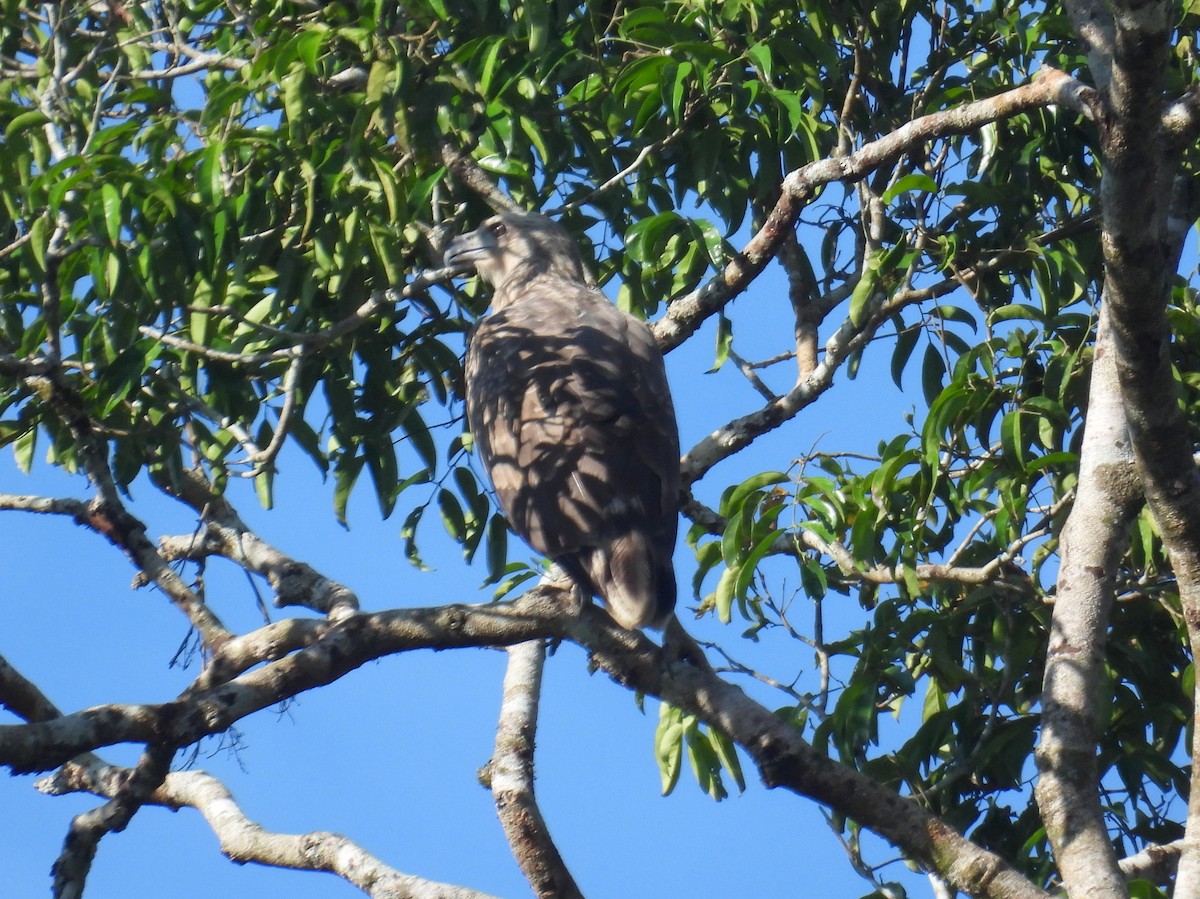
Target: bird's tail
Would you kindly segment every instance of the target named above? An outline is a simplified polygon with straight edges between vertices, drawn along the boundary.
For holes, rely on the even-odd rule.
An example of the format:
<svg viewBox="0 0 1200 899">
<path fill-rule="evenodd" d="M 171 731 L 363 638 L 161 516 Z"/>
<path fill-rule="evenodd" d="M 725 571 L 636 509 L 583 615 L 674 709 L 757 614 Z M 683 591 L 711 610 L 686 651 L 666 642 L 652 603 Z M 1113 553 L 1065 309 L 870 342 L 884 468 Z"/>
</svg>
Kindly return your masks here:
<svg viewBox="0 0 1200 899">
<path fill-rule="evenodd" d="M 673 611 L 676 597 L 676 585 L 669 547 L 664 549 L 645 531 L 634 530 L 612 540 L 607 549 L 594 549 L 585 563 L 596 592 L 604 601 L 614 619 L 624 628 L 662 627 Z"/>
</svg>

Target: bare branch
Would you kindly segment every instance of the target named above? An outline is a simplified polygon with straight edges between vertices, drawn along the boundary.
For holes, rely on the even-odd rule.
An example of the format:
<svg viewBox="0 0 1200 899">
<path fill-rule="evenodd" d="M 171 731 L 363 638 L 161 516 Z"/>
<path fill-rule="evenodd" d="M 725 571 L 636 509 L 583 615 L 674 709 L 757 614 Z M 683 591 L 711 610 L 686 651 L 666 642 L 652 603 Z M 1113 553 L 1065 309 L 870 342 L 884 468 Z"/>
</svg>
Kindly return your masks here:
<svg viewBox="0 0 1200 899">
<path fill-rule="evenodd" d="M 126 772 L 109 801 L 99 807 L 73 817 L 62 851 L 53 866 L 53 895 L 58 899 L 78 899 L 83 895 L 85 883 L 100 840 L 109 833 L 122 831 L 167 775 L 175 751 L 174 747 L 154 746 L 146 749 L 135 768 Z"/>
<path fill-rule="evenodd" d="M 553 841 L 536 801 L 534 789 L 534 754 L 545 647 L 543 641 L 532 641 L 508 647 L 509 662 L 504 679 L 503 700 L 492 759 L 479 775 L 493 793 L 498 815 L 516 860 L 533 888 L 535 895 L 544 899 L 574 899 L 582 895 Z"/>
<path fill-rule="evenodd" d="M 269 832 L 247 817 L 225 785 L 207 773 L 194 771 L 169 773 L 158 788 L 148 795 L 145 802 L 174 809 L 189 807 L 199 810 L 220 841 L 221 852 L 236 863 L 254 863 L 298 870 L 323 871 L 339 876 L 375 899 L 494 899 L 488 895 L 466 888 L 430 881 L 395 870 L 346 838 L 333 833 L 317 832 L 295 835 Z M 84 762 L 69 762 L 62 769 L 38 782 L 37 788 L 50 796 L 83 791 L 109 797 L 116 796 L 129 771 L 93 758 Z"/>
<path fill-rule="evenodd" d="M 627 687 L 661 698 L 729 735 L 749 753 L 768 787 L 781 787 L 832 806 L 902 848 L 913 860 L 941 873 L 954 887 L 977 896 L 1013 899 L 1046 899 L 1047 895 L 999 857 L 975 845 L 919 805 L 813 749 L 794 728 L 701 665 L 670 655 L 639 633 L 622 630 L 600 609 L 587 605 L 577 618 L 562 615 L 561 590 L 543 585 L 513 602 L 470 607 L 459 605 L 355 615 L 335 623 L 322 622 L 323 632 L 317 642 L 280 660 L 264 664 L 219 687 L 160 705 L 102 706 L 44 722 L 0 727 L 0 763 L 15 771 L 44 770 L 88 750 L 117 742 L 158 742 L 178 746 L 226 729 L 240 718 L 308 689 L 329 683 L 371 659 L 414 649 L 513 644 L 548 637 L 571 639 L 587 647 L 595 664 Z"/>
<path fill-rule="evenodd" d="M 358 597 L 349 588 L 324 576 L 307 564 L 294 559 L 262 540 L 247 526 L 227 499 L 215 491 L 201 472 L 193 469 L 184 472 L 178 481 L 159 484 L 163 490 L 191 507 L 205 520 L 202 533 L 160 538 L 161 554 L 168 560 L 186 559 L 196 561 L 215 555 L 226 558 L 245 569 L 265 577 L 274 590 L 276 607 L 303 606 L 336 619 L 352 614 L 359 609 Z"/>
<path fill-rule="evenodd" d="M 1157 885 L 1169 885 L 1176 872 L 1180 855 L 1184 847 L 1184 840 L 1178 840 L 1169 844 L 1147 846 L 1136 854 L 1120 860 L 1120 871 L 1129 880 L 1138 879 L 1145 880 Z"/>
<path fill-rule="evenodd" d="M 46 376 L 27 377 L 25 383 L 57 412 L 70 430 L 79 447 L 78 455 L 80 463 L 96 489 L 96 495 L 80 516 L 74 513 L 76 522 L 98 533 L 120 548 L 146 578 L 158 586 L 201 634 L 207 647 L 215 647 L 229 637 L 229 632 L 199 596 L 187 586 L 169 566 L 146 535 L 146 525 L 126 510 L 116 485 L 108 461 L 106 440 L 97 432 L 82 399 L 74 388 L 56 371 Z"/>
<path fill-rule="evenodd" d="M 275 459 L 282 448 L 289 430 L 297 405 L 297 379 L 303 363 L 303 354 L 296 351 L 285 375 L 280 389 L 283 396 L 283 404 L 269 444 L 249 459 L 255 465 L 249 476 L 255 476 L 272 468 Z"/>
<path fill-rule="evenodd" d="M 452 269 L 433 269 L 418 272 L 411 282 L 401 288 L 390 288 L 373 292 L 354 312 L 324 329 L 305 335 L 292 335 L 287 339 L 288 347 L 260 353 L 240 353 L 214 349 L 148 326 L 140 326 L 139 331 L 144 335 L 205 359 L 241 367 L 256 368 L 283 361 L 293 362 L 297 356 L 315 353 L 367 323 L 387 313 L 403 299 L 410 299 L 422 293 L 431 285 L 448 281 L 456 274 Z M 207 310 L 226 314 L 225 307 Z"/>
<path fill-rule="evenodd" d="M 687 126 L 691 116 L 684 116 L 684 123 L 660 139 L 643 147 L 629 164 L 582 197 L 576 199 L 556 209 L 545 210 L 544 214 L 554 216 L 580 207 L 591 202 L 597 197 L 623 181 L 639 169 L 650 156 L 666 148 L 691 132 Z"/>
</svg>

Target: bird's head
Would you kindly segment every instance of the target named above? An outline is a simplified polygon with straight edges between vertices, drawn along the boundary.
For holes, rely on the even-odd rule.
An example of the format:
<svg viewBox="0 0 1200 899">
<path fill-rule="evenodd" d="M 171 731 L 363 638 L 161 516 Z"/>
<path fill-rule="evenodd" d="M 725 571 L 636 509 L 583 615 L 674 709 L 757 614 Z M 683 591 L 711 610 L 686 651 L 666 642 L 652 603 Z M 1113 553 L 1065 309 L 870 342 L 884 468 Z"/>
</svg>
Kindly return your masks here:
<svg viewBox="0 0 1200 899">
<path fill-rule="evenodd" d="M 491 217 L 475 230 L 461 235 L 451 241 L 444 252 L 444 265 L 463 273 L 474 271 L 497 290 L 514 278 L 528 280 L 543 274 L 550 274 L 587 284 L 588 278 L 575 242 L 564 228 L 548 218 L 536 213 L 506 213 Z"/>
</svg>

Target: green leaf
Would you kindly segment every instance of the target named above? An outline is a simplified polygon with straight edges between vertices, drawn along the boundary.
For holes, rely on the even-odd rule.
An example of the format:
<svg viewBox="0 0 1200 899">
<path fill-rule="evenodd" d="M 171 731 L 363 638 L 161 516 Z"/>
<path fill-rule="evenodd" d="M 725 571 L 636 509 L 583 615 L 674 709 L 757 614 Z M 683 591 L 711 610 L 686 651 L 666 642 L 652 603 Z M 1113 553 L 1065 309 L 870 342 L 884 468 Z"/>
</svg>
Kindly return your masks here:
<svg viewBox="0 0 1200 899">
<path fill-rule="evenodd" d="M 485 584 L 497 583 L 507 571 L 508 522 L 500 513 L 494 513 L 488 521 L 486 539 L 486 554 L 488 575 Z"/>
<path fill-rule="evenodd" d="M 335 487 L 333 499 L 336 520 L 344 527 L 348 527 L 346 512 L 350 494 L 365 463 L 364 457 L 347 455 L 340 458 L 335 468 Z"/>
<path fill-rule="evenodd" d="M 6 142 L 11 142 L 23 132 L 31 128 L 39 127 L 52 121 L 46 114 L 39 110 L 31 110 L 17 114 L 11 119 L 5 129 L 4 135 Z"/>
<path fill-rule="evenodd" d="M 460 504 L 456 496 L 450 491 L 443 488 L 438 491 L 438 503 L 443 523 L 448 534 L 456 541 L 461 543 L 465 540 L 467 531 L 466 521 Z"/>
<path fill-rule="evenodd" d="M 16 438 L 12 443 L 15 462 L 22 473 L 28 475 L 31 471 L 33 456 L 36 446 L 38 428 L 30 427 Z"/>
<path fill-rule="evenodd" d="M 659 709 L 659 720 L 654 739 L 655 757 L 659 767 L 663 796 L 669 795 L 677 785 L 681 769 L 683 746 L 683 712 L 665 702 L 661 702 Z"/>
<path fill-rule="evenodd" d="M 419 554 L 416 542 L 417 529 L 424 512 L 427 507 L 423 505 L 415 508 L 406 516 L 401 529 L 401 537 L 403 541 L 405 556 L 411 565 L 421 571 L 428 571 L 433 570 L 424 563 Z"/>
<path fill-rule="evenodd" d="M 131 391 L 140 386 L 143 376 L 163 350 L 163 345 L 155 340 L 146 339 L 139 341 L 132 346 L 120 352 L 114 360 L 103 371 L 96 383 L 96 392 L 102 402 L 102 417 L 106 418 L 127 398 Z"/>
<path fill-rule="evenodd" d="M 723 732 L 713 728 L 709 728 L 708 733 L 710 743 L 722 767 L 731 774 L 741 793 L 746 789 L 745 779 L 735 745 Z"/>
<path fill-rule="evenodd" d="M 719 620 L 724 624 L 729 624 L 731 620 L 732 603 L 735 596 L 735 590 L 740 570 L 737 566 L 732 566 L 725 569 L 722 573 L 717 586 L 714 597 L 715 606 L 717 610 Z"/>
<path fill-rule="evenodd" d="M 732 343 L 732 323 L 723 312 L 718 315 L 718 329 L 716 341 L 716 353 L 713 366 L 706 373 L 713 373 L 719 370 L 728 359 Z"/>
<path fill-rule="evenodd" d="M 890 205 L 897 197 L 907 193 L 916 192 L 934 194 L 939 190 L 937 183 L 929 176 L 923 173 L 910 173 L 900 178 L 883 193 L 882 200 L 885 205 Z"/>
<path fill-rule="evenodd" d="M 1026 463 L 1025 446 L 1022 435 L 1021 410 L 1014 410 L 1005 414 L 1001 424 L 1001 447 L 1003 456 L 1010 465 L 1019 470 L 1024 470 Z"/>
<path fill-rule="evenodd" d="M 848 317 L 851 324 L 856 327 L 861 327 L 865 322 L 867 309 L 881 281 L 881 274 L 885 254 L 878 250 L 870 253 L 865 261 L 860 279 L 855 286 L 850 298 Z"/>
</svg>

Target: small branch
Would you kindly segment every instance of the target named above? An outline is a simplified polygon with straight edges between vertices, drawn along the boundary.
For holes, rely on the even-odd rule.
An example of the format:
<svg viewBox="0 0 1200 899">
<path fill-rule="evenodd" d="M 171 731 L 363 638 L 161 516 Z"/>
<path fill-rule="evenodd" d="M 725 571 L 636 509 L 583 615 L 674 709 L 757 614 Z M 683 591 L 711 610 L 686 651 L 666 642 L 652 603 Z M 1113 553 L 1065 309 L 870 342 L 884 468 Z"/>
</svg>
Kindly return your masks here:
<svg viewBox="0 0 1200 899">
<path fill-rule="evenodd" d="M 283 404 L 270 442 L 266 448 L 251 456 L 250 461 L 255 465 L 250 475 L 255 476 L 271 468 L 286 439 L 297 405 L 298 376 L 303 363 L 303 353 L 296 352 L 284 377 L 281 389 L 283 396 Z"/>
<path fill-rule="evenodd" d="M 454 270 L 442 268 L 419 271 L 410 283 L 401 288 L 389 288 L 371 293 L 368 299 L 347 317 L 319 331 L 306 335 L 295 335 L 288 339 L 289 346 L 271 351 L 249 354 L 214 349 L 148 326 L 140 326 L 138 331 L 145 336 L 206 359 L 239 367 L 256 368 L 283 361 L 293 362 L 297 356 L 315 353 L 391 309 L 403 299 L 411 299 L 434 284 L 448 281 L 455 275 Z M 225 314 L 225 307 L 217 307 L 214 311 Z"/>
<path fill-rule="evenodd" d="M 171 561 L 182 559 L 198 561 L 213 555 L 224 557 L 246 570 L 265 577 L 275 593 L 275 607 L 304 606 L 336 620 L 359 610 L 359 599 L 349 588 L 324 576 L 307 564 L 294 559 L 262 540 L 243 521 L 228 500 L 214 491 L 203 474 L 195 470 L 187 470 L 178 481 L 159 483 L 160 488 L 196 511 L 205 521 L 202 533 L 162 537 L 159 547 L 164 558 Z"/>
<path fill-rule="evenodd" d="M 659 140 L 643 147 L 630 164 L 599 185 L 586 195 L 576 199 L 556 209 L 545 210 L 544 214 L 554 216 L 581 207 L 621 182 L 638 170 L 651 155 L 664 149 L 677 141 L 686 134 L 690 133 L 688 126 L 691 117 L 685 115 L 683 124 Z"/>
<path fill-rule="evenodd" d="M 1119 864 L 1122 875 L 1128 880 L 1141 879 L 1157 885 L 1166 886 L 1172 882 L 1176 872 L 1180 856 L 1183 851 L 1185 841 L 1181 839 L 1165 845 L 1149 845 L 1136 854 L 1120 860 Z"/>
<path fill-rule="evenodd" d="M 75 519 L 76 523 L 86 526 L 119 547 L 146 578 L 157 585 L 199 632 L 208 648 L 215 647 L 231 635 L 220 620 L 196 593 L 190 589 L 166 563 L 146 534 L 146 525 L 127 511 L 121 499 L 108 462 L 108 442 L 97 432 L 83 400 L 72 385 L 68 384 L 58 371 L 49 375 L 25 378 L 25 384 L 53 409 L 65 423 L 79 447 L 78 454 L 80 464 L 96 489 L 96 496 Z M 135 742 L 151 743 L 159 741 L 148 739 Z"/>
<path fill-rule="evenodd" d="M 175 753 L 175 747 L 155 746 L 146 749 L 135 768 L 127 771 L 109 801 L 99 807 L 73 817 L 62 851 L 53 866 L 53 895 L 58 899 L 78 899 L 83 895 L 85 883 L 101 839 L 107 834 L 124 830 L 135 813 L 142 807 L 168 774 L 170 762 Z"/>
<path fill-rule="evenodd" d="M 297 870 L 324 871 L 339 877 L 377 899 L 495 899 L 488 895 L 462 887 L 430 881 L 397 871 L 349 840 L 337 834 L 318 832 L 294 835 L 269 832 L 247 817 L 227 788 L 219 780 L 201 771 L 168 773 L 160 786 L 146 797 L 146 803 L 174 809 L 192 807 L 201 813 L 219 840 L 222 853 L 238 864 L 253 863 Z M 43 793 L 56 796 L 83 791 L 103 796 L 116 796 L 129 771 L 94 758 L 86 763 L 70 762 L 54 774 L 38 781 L 37 788 Z"/>
<path fill-rule="evenodd" d="M 728 352 L 729 358 L 735 364 L 754 390 L 768 402 L 776 401 L 779 397 L 760 379 L 755 371 L 755 365 L 742 357 L 731 348 Z"/>
<path fill-rule="evenodd" d="M 481 772 L 481 779 L 492 792 L 500 821 L 519 866 L 539 899 L 581 899 L 582 895 L 553 841 L 535 798 L 534 787 L 534 753 L 542 674 L 545 658 L 545 642 L 532 641 L 508 647 L 508 664 L 503 685 L 503 700 L 492 759 Z"/>
<path fill-rule="evenodd" d="M 83 501 L 71 498 L 54 498 L 28 495 L 0 494 L 0 511 L 21 511 L 39 514 L 64 515 L 72 518 L 79 524 L 85 523 L 89 506 Z"/>
</svg>

